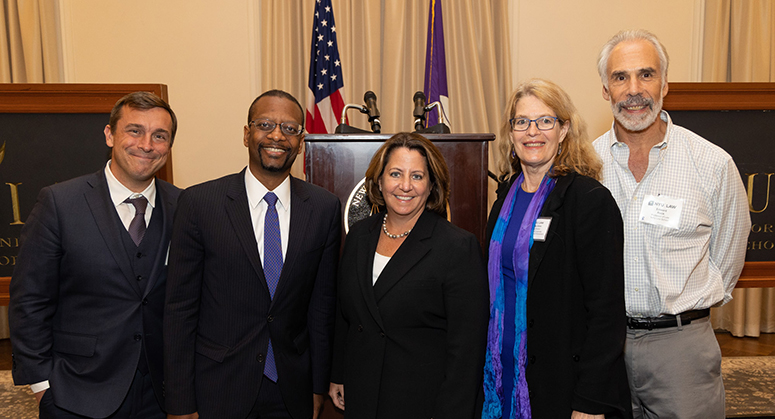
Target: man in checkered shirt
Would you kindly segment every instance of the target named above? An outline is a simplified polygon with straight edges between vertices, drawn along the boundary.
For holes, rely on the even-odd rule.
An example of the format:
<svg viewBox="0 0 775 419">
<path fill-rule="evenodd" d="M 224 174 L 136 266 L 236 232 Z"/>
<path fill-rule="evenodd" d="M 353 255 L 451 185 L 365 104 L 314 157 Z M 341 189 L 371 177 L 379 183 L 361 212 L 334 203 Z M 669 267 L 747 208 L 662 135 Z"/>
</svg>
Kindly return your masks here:
<svg viewBox="0 0 775 419">
<path fill-rule="evenodd" d="M 603 84 L 603 98 L 610 102 L 615 120 L 611 129 L 593 142 L 603 164 L 603 184 L 609 188 L 621 210 L 625 228 L 625 293 L 628 327 L 625 354 L 635 418 L 725 418 L 724 391 L 720 370 L 721 354 L 709 320 L 709 308 L 728 302 L 743 267 L 750 220 L 746 195 L 739 173 L 732 159 L 724 150 L 686 129 L 673 124 L 668 113 L 662 110 L 662 100 L 668 91 L 667 75 L 668 57 L 664 47 L 652 33 L 641 31 L 621 31 L 606 44 L 600 54 L 598 68 Z"/>
</svg>

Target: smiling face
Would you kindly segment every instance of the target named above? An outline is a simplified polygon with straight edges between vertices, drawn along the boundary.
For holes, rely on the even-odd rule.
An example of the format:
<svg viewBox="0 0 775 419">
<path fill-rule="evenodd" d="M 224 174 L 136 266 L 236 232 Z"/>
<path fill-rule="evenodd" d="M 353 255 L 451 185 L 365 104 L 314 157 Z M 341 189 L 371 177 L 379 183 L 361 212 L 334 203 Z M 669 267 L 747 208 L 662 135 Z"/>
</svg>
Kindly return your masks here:
<svg viewBox="0 0 775 419">
<path fill-rule="evenodd" d="M 278 124 L 272 132 L 264 132 L 251 124 L 244 126 L 244 134 L 243 143 L 249 150 L 249 167 L 254 176 L 268 187 L 273 183 L 266 180 L 272 178 L 284 180 L 289 174 L 296 157 L 301 151 L 304 134 L 289 136 L 283 133 L 280 124 L 287 122 L 302 124 L 302 115 L 297 105 L 287 98 L 272 96 L 265 96 L 254 104 L 250 118 L 251 122 L 258 119 L 268 120 Z"/>
<path fill-rule="evenodd" d="M 115 127 L 106 126 L 104 131 L 107 145 L 112 148 L 110 169 L 117 180 L 133 192 L 141 192 L 149 185 L 157 171 L 166 163 L 171 145 L 172 120 L 170 115 L 165 109 L 155 108 L 144 110 L 124 106 L 120 118 Z"/>
<path fill-rule="evenodd" d="M 398 147 L 392 151 L 378 183 L 383 196 L 389 217 L 404 217 L 415 220 L 423 211 L 431 191 L 431 186 L 426 159 L 420 152 L 404 147 Z"/>
<path fill-rule="evenodd" d="M 608 87 L 603 86 L 603 96 L 605 100 L 610 101 L 613 114 L 617 124 L 629 131 L 639 132 L 653 126 L 659 115 L 662 107 L 662 100 L 668 90 L 668 85 L 662 81 L 663 76 L 660 72 L 660 60 L 656 50 L 652 44 L 645 40 L 623 41 L 612 50 L 609 58 L 607 67 Z"/>
<path fill-rule="evenodd" d="M 535 122 L 531 122 L 529 128 L 525 131 L 510 131 L 510 138 L 523 170 L 538 173 L 547 173 L 551 167 L 558 152 L 560 144 L 564 139 L 568 131 L 569 126 L 567 122 L 558 120 L 552 129 L 543 131 L 538 129 Z M 544 102 L 532 95 L 528 95 L 520 98 L 515 107 L 514 118 L 527 118 L 531 120 L 546 116 L 556 117 L 555 112 L 547 106 Z"/>
</svg>

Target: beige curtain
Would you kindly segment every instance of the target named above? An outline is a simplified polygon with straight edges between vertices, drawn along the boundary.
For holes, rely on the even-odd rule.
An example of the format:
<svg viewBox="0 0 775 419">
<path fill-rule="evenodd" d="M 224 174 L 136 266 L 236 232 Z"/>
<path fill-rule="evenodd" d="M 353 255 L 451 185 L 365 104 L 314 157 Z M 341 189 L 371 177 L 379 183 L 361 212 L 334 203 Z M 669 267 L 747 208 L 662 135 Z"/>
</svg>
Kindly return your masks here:
<svg viewBox="0 0 775 419">
<path fill-rule="evenodd" d="M 62 59 L 57 0 L 0 0 L 0 83 L 37 83 L 62 81 Z M 0 339 L 9 338 L 8 317 L 7 307 L 0 307 Z"/>
<path fill-rule="evenodd" d="M 702 79 L 709 82 L 775 82 L 775 7 L 770 0 L 706 0 Z M 712 311 L 712 323 L 714 328 L 728 330 L 735 336 L 748 336 L 757 337 L 762 332 L 775 334 L 775 288 L 746 288 L 733 291 L 733 300 L 728 304 Z"/>
<path fill-rule="evenodd" d="M 412 97 L 415 92 L 423 90 L 429 0 L 332 0 L 340 54 L 343 70 L 346 103 L 363 103 L 363 94 L 370 89 L 377 94 L 383 133 L 413 130 Z M 512 88 L 508 23 L 508 0 L 448 0 L 442 2 L 450 108 L 446 110 L 453 133 L 497 133 L 502 113 Z M 285 89 L 295 95 L 304 104 L 306 100 L 314 1 L 258 0 L 257 6 L 259 66 L 259 91 L 275 88 Z M 367 118 L 356 112 L 349 112 L 350 124 L 367 130 Z"/>
<path fill-rule="evenodd" d="M 37 83 L 62 81 L 62 55 L 59 30 L 58 8 L 56 0 L 0 0 L 2 7 L 0 7 L 0 83 Z"/>
</svg>

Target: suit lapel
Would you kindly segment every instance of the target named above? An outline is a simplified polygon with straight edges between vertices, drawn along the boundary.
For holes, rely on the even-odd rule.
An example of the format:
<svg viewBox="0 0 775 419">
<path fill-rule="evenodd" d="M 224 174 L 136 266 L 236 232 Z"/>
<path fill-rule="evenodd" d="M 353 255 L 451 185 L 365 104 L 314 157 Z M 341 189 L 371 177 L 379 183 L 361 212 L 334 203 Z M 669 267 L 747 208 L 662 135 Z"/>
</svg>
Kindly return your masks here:
<svg viewBox="0 0 775 419">
<path fill-rule="evenodd" d="M 268 296 L 269 292 L 265 279 L 254 231 L 252 224 L 248 200 L 244 182 L 245 169 L 238 174 L 229 179 L 230 183 L 227 189 L 226 212 L 234 231 L 246 254 L 250 263 L 255 271 Z"/>
<path fill-rule="evenodd" d="M 381 317 L 375 296 L 375 286 L 372 279 L 373 275 L 373 266 L 375 254 L 381 230 L 379 229 L 381 217 L 375 217 L 372 224 L 366 231 L 366 232 L 357 238 L 357 252 L 356 261 L 360 261 L 357 265 L 357 279 L 368 309 L 372 316 L 380 327 L 384 329 Z"/>
<path fill-rule="evenodd" d="M 374 295 L 377 302 L 407 274 L 411 268 L 419 262 L 430 250 L 430 246 L 424 241 L 430 237 L 434 227 L 439 217 L 426 210 L 420 217 L 411 232 L 390 260 L 374 285 Z"/>
<path fill-rule="evenodd" d="M 116 222 L 116 210 L 110 197 L 104 172 L 100 171 L 93 178 L 87 181 L 91 189 L 86 191 L 84 194 L 85 199 L 106 246 L 116 262 L 130 286 L 139 296 L 142 296 L 142 291 L 139 286 L 138 282 L 134 279 L 132 269 L 125 250 L 121 240 L 121 232 L 117 231 Z"/>
<path fill-rule="evenodd" d="M 171 232 L 171 227 L 173 212 L 175 205 L 170 196 L 171 195 L 167 190 L 165 185 L 155 180 L 156 184 L 157 204 L 153 211 L 153 216 L 162 216 L 162 231 L 160 243 L 156 255 L 155 262 L 152 268 L 148 283 L 143 295 L 144 297 L 148 295 L 155 285 L 161 269 L 165 268 Z"/>
<path fill-rule="evenodd" d="M 563 205 L 566 192 L 576 173 L 572 173 L 558 178 L 555 187 L 546 200 L 539 217 L 551 217 L 552 219 L 547 236 L 544 242 L 535 241 L 530 251 L 530 257 L 528 277 L 528 290 L 530 290 L 535 275 L 545 255 L 549 245 L 556 235 L 557 226 L 559 222 L 559 216 L 558 209 Z"/>
<path fill-rule="evenodd" d="M 291 176 L 291 208 L 288 243 L 285 257 L 283 262 L 283 266 L 275 293 L 275 298 L 284 291 L 290 278 L 293 269 L 302 252 L 308 224 L 314 210 L 309 202 L 309 194 L 306 183 Z"/>
</svg>

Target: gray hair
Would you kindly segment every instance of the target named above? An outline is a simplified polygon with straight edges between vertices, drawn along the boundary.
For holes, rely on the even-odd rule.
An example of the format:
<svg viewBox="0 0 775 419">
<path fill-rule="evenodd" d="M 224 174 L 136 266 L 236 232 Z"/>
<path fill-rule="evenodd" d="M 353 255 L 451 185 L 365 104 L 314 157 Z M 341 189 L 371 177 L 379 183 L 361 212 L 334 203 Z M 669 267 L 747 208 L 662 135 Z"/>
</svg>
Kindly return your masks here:
<svg viewBox="0 0 775 419">
<path fill-rule="evenodd" d="M 601 78 L 603 85 L 608 89 L 608 83 L 607 66 L 612 51 L 619 43 L 627 41 L 644 40 L 652 44 L 658 54 L 660 62 L 660 70 L 662 85 L 666 84 L 669 62 L 669 58 L 666 50 L 663 44 L 659 41 L 655 35 L 648 31 L 640 29 L 641 30 L 627 30 L 621 31 L 615 35 L 605 44 L 600 53 L 598 61 L 598 72 Z"/>
</svg>

